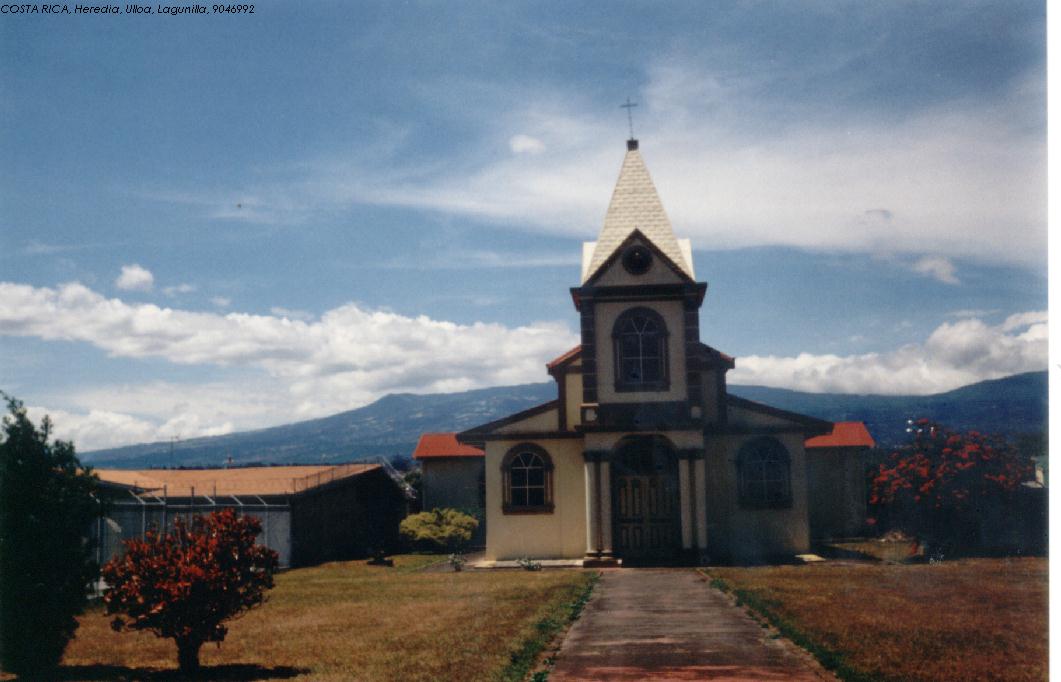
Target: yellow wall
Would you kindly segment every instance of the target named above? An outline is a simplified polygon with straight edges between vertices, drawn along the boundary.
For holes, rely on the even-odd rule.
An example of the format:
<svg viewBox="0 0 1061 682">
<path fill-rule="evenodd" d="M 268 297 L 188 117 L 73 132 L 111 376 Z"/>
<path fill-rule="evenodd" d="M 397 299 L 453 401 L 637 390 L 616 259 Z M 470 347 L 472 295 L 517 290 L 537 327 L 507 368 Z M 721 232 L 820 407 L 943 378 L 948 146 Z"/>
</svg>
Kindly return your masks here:
<svg viewBox="0 0 1061 682">
<path fill-rule="evenodd" d="M 523 557 L 538 558 L 583 558 L 586 550 L 586 515 L 583 450 L 580 438 L 531 441 L 492 441 L 486 444 L 487 530 L 486 560 L 511 560 Z M 548 514 L 504 514 L 502 510 L 502 485 L 501 460 L 511 447 L 528 442 L 532 442 L 548 451 L 553 463 L 554 512 Z"/>
<path fill-rule="evenodd" d="M 598 397 L 601 403 L 672 401 L 687 399 L 685 371 L 684 318 L 682 303 L 678 301 L 652 301 L 647 303 L 635 302 L 608 302 L 596 304 L 595 313 L 595 326 L 598 361 L 597 367 Z M 666 392 L 615 392 L 613 329 L 616 320 L 624 311 L 636 307 L 644 307 L 652 309 L 663 317 L 668 333 L 668 356 L 670 387 Z"/>
</svg>

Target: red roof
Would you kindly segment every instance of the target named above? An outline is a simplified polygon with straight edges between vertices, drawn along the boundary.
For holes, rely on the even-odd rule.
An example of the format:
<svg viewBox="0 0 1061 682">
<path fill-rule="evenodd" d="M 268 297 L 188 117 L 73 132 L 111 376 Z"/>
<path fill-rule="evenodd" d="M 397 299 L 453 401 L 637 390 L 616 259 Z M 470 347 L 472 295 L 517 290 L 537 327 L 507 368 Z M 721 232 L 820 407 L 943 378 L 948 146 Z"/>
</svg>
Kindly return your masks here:
<svg viewBox="0 0 1061 682">
<path fill-rule="evenodd" d="M 865 426 L 864 422 L 835 422 L 831 433 L 810 438 L 805 441 L 805 448 L 846 447 L 873 447 L 875 443 Z"/>
<path fill-rule="evenodd" d="M 484 457 L 484 451 L 475 447 L 459 443 L 454 432 L 444 433 L 426 433 L 422 434 L 413 454 L 414 459 L 420 459 L 442 457 Z"/>
<path fill-rule="evenodd" d="M 547 369 L 551 370 L 558 366 L 562 365 L 578 356 L 581 352 L 582 348 L 581 345 L 578 345 L 558 357 L 547 363 Z"/>
</svg>

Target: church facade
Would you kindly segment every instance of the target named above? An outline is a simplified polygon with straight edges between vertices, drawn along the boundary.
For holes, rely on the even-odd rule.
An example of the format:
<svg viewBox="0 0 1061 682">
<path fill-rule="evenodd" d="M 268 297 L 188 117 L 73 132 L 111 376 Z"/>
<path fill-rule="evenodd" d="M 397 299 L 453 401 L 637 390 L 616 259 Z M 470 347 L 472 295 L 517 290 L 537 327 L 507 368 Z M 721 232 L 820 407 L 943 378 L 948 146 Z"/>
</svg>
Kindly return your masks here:
<svg viewBox="0 0 1061 682">
<path fill-rule="evenodd" d="M 556 400 L 458 434 L 459 442 L 485 451 L 486 561 L 502 561 L 528 557 L 543 559 L 582 559 L 589 563 L 644 563 L 770 559 L 807 552 L 810 543 L 806 440 L 831 434 L 834 424 L 729 395 L 725 379 L 735 360 L 700 341 L 700 311 L 708 286 L 695 278 L 690 242 L 676 238 L 635 140 L 630 141 L 598 241 L 584 244 L 580 284 L 570 290 L 580 321 L 581 343 L 546 366 L 557 385 Z"/>
</svg>

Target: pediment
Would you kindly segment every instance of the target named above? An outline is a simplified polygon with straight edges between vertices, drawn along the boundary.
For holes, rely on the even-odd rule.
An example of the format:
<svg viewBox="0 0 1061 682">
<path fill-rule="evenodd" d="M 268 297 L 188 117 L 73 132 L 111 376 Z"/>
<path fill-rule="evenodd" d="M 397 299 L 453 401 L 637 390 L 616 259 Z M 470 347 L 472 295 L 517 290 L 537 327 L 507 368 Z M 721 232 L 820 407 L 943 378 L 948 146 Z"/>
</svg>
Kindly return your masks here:
<svg viewBox="0 0 1061 682">
<path fill-rule="evenodd" d="M 634 230 L 599 267 L 585 282 L 583 286 L 627 286 L 689 283 L 694 280 L 653 242 L 638 230 Z M 651 261 L 647 271 L 640 274 L 633 274 L 624 266 L 623 255 L 633 246 L 643 246 L 652 254 Z"/>
</svg>

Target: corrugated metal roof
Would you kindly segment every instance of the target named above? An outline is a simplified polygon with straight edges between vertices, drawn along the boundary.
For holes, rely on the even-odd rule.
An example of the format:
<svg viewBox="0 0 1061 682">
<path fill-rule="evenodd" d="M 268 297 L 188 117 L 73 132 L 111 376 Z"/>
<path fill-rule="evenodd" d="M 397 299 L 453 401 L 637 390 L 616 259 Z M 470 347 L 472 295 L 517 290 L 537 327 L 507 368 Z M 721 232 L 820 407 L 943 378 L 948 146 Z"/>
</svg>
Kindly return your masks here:
<svg viewBox="0 0 1061 682">
<path fill-rule="evenodd" d="M 455 432 L 448 432 L 444 433 L 428 433 L 422 434 L 413 454 L 414 459 L 420 459 L 440 457 L 484 457 L 484 451 L 475 447 L 459 443 Z"/>
<path fill-rule="evenodd" d="M 137 470 L 93 469 L 101 481 L 159 495 L 165 494 L 172 497 L 195 496 L 230 495 L 280 495 L 297 493 L 344 478 L 357 475 L 380 468 L 380 464 L 354 463 L 339 465 L 303 465 L 260 467 L 237 467 L 222 469 L 146 469 Z"/>
<path fill-rule="evenodd" d="M 846 447 L 873 447 L 875 443 L 865 426 L 864 422 L 835 422 L 831 433 L 811 438 L 805 441 L 805 448 Z"/>
</svg>

